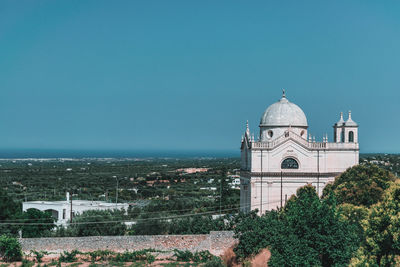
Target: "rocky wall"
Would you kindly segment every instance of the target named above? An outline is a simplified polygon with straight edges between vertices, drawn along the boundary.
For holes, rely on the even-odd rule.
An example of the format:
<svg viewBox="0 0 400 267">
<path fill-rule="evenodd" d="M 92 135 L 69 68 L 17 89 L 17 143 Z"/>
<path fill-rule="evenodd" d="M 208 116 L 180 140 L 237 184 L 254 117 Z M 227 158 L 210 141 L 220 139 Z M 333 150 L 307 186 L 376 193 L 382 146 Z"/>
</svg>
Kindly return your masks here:
<svg viewBox="0 0 400 267">
<path fill-rule="evenodd" d="M 147 249 L 151 248 L 163 251 L 170 251 L 174 249 L 195 251 L 208 250 L 215 255 L 221 255 L 225 250 L 234 245 L 236 241 L 233 236 L 233 232 L 227 231 L 221 231 L 217 232 L 210 232 L 210 234 L 198 235 L 181 235 L 127 236 L 102 236 L 80 237 L 41 238 L 26 238 L 20 239 L 23 251 L 27 253 L 32 250 L 40 251 L 41 250 L 54 253 L 59 253 L 65 251 L 71 251 L 75 249 L 83 252 L 87 252 L 97 250 L 111 250 L 117 252 L 129 251 Z"/>
</svg>

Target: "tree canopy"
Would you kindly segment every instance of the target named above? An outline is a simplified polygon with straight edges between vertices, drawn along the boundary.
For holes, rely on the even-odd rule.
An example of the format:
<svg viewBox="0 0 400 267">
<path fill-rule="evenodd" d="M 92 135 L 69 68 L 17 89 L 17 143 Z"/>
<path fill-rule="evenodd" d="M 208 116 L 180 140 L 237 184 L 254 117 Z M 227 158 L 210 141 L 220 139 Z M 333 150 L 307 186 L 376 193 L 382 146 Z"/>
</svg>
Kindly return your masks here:
<svg viewBox="0 0 400 267">
<path fill-rule="evenodd" d="M 123 211 L 116 210 L 112 211 L 106 210 L 87 210 L 73 218 L 72 223 L 66 230 L 66 234 L 63 229 L 58 232 L 62 235 L 79 236 L 105 236 L 124 235 L 126 231 L 126 225 L 122 222 L 123 218 Z"/>
<path fill-rule="evenodd" d="M 382 198 L 384 192 L 396 178 L 392 173 L 377 166 L 372 164 L 364 164 L 362 165 L 358 165 L 350 168 L 337 177 L 332 185 L 328 185 L 324 190 L 324 196 L 327 196 L 332 190 L 335 195 L 338 204 L 349 203 L 358 206 L 362 205 L 368 207 L 379 202 Z"/>
<path fill-rule="evenodd" d="M 18 218 L 22 222 L 32 223 L 34 224 L 21 225 L 20 228 L 22 231 L 22 237 L 27 238 L 44 237 L 50 235 L 50 231 L 55 227 L 55 220 L 49 211 L 44 212 L 36 209 L 28 209 L 28 210 L 19 215 Z"/>
<path fill-rule="evenodd" d="M 396 256 L 400 255 L 400 182 L 396 182 L 384 193 L 383 200 L 379 203 L 372 206 L 368 217 L 365 221 L 366 252 L 368 250 L 368 257 L 374 259 L 379 266 L 392 266 L 396 264 Z"/>
<path fill-rule="evenodd" d="M 319 199 L 314 186 L 308 185 L 298 189 L 296 196 L 292 196 L 283 210 L 279 211 L 269 211 L 261 217 L 251 216 L 246 219 L 236 227 L 235 232 L 239 242 L 236 248 L 236 252 L 239 257 L 245 258 L 258 253 L 260 249 L 268 247 L 271 251 L 272 256 L 268 264 L 270 266 L 344 266 L 348 264 L 354 251 L 358 248 L 358 238 L 353 226 L 341 217 L 336 207 L 334 196 L 332 195 L 322 200 Z"/>
</svg>

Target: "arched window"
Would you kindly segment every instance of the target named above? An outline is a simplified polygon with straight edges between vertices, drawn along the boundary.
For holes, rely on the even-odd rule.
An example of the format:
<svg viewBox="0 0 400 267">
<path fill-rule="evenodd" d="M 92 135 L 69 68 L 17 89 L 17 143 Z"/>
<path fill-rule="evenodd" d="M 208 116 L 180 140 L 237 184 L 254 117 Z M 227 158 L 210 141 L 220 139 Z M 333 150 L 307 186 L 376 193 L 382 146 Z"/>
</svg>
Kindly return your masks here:
<svg viewBox="0 0 400 267">
<path fill-rule="evenodd" d="M 354 133 L 355 132 L 351 131 L 350 130 L 349 134 L 348 138 L 349 136 L 349 142 L 354 142 Z"/>
<path fill-rule="evenodd" d="M 344 140 L 345 138 L 344 139 L 345 135 L 343 129 L 341 132 L 341 141 L 342 143 L 346 141 Z"/>
<path fill-rule="evenodd" d="M 291 158 L 286 158 L 281 164 L 281 169 L 297 169 L 299 168 L 299 164 L 298 163 L 295 159 Z"/>
</svg>

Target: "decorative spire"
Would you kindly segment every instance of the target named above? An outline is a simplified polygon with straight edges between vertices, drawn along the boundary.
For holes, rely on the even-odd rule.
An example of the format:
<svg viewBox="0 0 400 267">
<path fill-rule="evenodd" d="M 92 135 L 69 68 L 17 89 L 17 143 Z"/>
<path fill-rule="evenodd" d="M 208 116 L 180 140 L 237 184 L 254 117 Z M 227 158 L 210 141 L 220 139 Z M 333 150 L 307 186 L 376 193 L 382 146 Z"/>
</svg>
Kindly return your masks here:
<svg viewBox="0 0 400 267">
<path fill-rule="evenodd" d="M 357 123 L 352 120 L 351 111 L 349 111 L 348 114 L 348 120 L 345 122 L 345 126 L 353 127 L 357 127 L 358 125 Z"/>
<path fill-rule="evenodd" d="M 246 127 L 245 136 L 247 136 L 248 140 L 249 138 L 251 142 L 251 134 L 249 129 L 248 120 L 246 122 Z"/>
<path fill-rule="evenodd" d="M 338 122 L 335 124 L 338 126 L 342 126 L 345 122 L 343 119 L 343 112 L 340 112 L 340 118 Z"/>
<path fill-rule="evenodd" d="M 286 98 L 285 90 L 286 89 L 282 88 L 282 98 Z"/>
</svg>

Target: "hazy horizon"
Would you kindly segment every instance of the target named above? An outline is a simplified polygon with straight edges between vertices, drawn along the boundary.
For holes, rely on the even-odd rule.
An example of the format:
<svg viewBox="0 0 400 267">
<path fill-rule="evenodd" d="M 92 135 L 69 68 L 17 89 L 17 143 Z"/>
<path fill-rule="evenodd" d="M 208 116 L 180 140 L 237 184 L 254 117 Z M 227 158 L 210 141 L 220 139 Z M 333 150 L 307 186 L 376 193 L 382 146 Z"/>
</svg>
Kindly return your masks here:
<svg viewBox="0 0 400 267">
<path fill-rule="evenodd" d="M 0 150 L 0 159 L 28 159 L 33 158 L 37 159 L 42 158 L 77 158 L 75 159 L 84 158 L 240 158 L 240 150 L 146 150 L 128 150 L 118 149 L 114 150 L 104 149 L 60 149 L 29 149 L 12 149 Z M 363 154 L 398 154 L 400 153 L 377 152 L 360 152 L 361 156 Z"/>
</svg>

